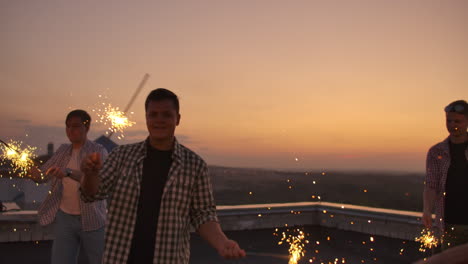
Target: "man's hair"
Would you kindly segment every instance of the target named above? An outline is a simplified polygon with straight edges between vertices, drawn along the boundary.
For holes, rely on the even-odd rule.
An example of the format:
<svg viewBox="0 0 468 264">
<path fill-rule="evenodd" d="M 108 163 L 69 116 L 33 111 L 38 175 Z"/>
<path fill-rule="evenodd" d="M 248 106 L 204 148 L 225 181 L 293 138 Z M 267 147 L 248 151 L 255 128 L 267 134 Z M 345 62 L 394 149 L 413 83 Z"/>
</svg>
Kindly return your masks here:
<svg viewBox="0 0 468 264">
<path fill-rule="evenodd" d="M 454 112 L 462 114 L 467 118 L 468 118 L 468 103 L 464 100 L 458 100 L 451 103 L 445 107 L 445 112 Z"/>
<path fill-rule="evenodd" d="M 164 88 L 158 88 L 150 92 L 146 99 L 145 104 L 145 112 L 147 111 L 148 105 L 150 101 L 159 101 L 168 100 L 172 101 L 176 109 L 177 113 L 179 113 L 179 100 L 176 94 L 169 90 Z"/>
<path fill-rule="evenodd" d="M 78 110 L 74 110 L 69 113 L 68 114 L 66 118 L 65 123 L 71 118 L 74 117 L 79 117 L 85 126 L 85 127 L 89 129 L 91 121 L 91 117 L 90 116 L 87 112 L 83 110 L 77 109 Z"/>
</svg>

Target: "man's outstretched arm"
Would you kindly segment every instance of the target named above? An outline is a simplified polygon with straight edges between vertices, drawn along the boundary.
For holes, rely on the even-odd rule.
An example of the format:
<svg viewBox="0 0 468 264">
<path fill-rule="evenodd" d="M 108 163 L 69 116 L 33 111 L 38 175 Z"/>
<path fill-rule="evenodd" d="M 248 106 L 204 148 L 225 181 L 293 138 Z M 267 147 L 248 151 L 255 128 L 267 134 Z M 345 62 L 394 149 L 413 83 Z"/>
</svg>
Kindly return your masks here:
<svg viewBox="0 0 468 264">
<path fill-rule="evenodd" d="M 424 189 L 423 196 L 423 215 L 422 220 L 425 227 L 428 228 L 432 227 L 432 214 L 436 197 L 437 194 L 435 190 L 431 188 L 426 185 Z"/>
<path fill-rule="evenodd" d="M 213 221 L 209 221 L 200 225 L 197 231 L 203 239 L 209 243 L 212 247 L 216 249 L 220 256 L 227 259 L 235 259 L 245 257 L 246 255 L 245 250 L 241 249 L 237 242 L 229 239 L 227 237 L 222 230 L 218 222 Z"/>
<path fill-rule="evenodd" d="M 431 148 L 428 152 L 426 160 L 426 172 L 424 188 L 423 197 L 423 212 L 422 221 L 425 227 L 429 228 L 432 227 L 432 215 L 436 199 L 438 194 L 440 173 L 439 162 L 439 158 Z"/>
<path fill-rule="evenodd" d="M 243 257 L 246 255 L 244 250 L 239 247 L 238 243 L 232 240 L 228 239 L 222 230 L 217 220 L 216 213 L 216 208 L 212 192 L 212 188 L 207 166 L 204 164 L 199 172 L 193 193 L 194 193 L 191 203 L 191 221 L 202 238 L 208 242 L 223 257 L 229 259 L 234 259 Z"/>
</svg>

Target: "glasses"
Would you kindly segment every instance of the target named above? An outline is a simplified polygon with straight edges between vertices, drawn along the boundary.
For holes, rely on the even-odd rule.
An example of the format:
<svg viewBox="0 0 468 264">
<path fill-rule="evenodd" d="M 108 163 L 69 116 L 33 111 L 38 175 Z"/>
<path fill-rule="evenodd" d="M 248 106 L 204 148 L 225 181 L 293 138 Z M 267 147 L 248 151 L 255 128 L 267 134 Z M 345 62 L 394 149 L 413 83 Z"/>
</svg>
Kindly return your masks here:
<svg viewBox="0 0 468 264">
<path fill-rule="evenodd" d="M 452 112 L 463 113 L 465 109 L 466 108 L 462 105 L 458 104 L 456 105 L 452 105 L 446 106 L 444 110 L 446 111 L 444 112 Z"/>
</svg>

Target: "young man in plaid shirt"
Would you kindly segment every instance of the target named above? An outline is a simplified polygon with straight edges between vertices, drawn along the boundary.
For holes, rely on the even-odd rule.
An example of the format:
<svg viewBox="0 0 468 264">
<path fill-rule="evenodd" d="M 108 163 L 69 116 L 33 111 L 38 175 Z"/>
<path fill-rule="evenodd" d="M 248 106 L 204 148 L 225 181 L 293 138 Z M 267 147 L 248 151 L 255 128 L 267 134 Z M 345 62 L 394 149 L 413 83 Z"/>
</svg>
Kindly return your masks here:
<svg viewBox="0 0 468 264">
<path fill-rule="evenodd" d="M 90 201 L 109 198 L 108 224 L 106 228 L 106 239 L 103 263 L 132 263 L 185 264 L 189 262 L 190 250 L 190 234 L 191 226 L 212 246 L 225 258 L 239 258 L 246 255 L 236 242 L 227 238 L 221 229 L 217 219 L 211 184 L 206 163 L 196 154 L 178 142 L 174 135 L 176 126 L 180 123 L 179 104 L 177 96 L 169 90 L 159 88 L 150 93 L 145 101 L 146 121 L 149 136 L 145 141 L 116 148 L 109 156 L 105 163 L 101 165 L 100 157 L 96 154 L 89 156 L 82 164 L 82 168 L 86 175 L 81 186 L 83 196 Z"/>
<path fill-rule="evenodd" d="M 51 158 L 41 167 L 43 175 L 36 166 L 31 169 L 31 177 L 36 183 L 50 182 L 51 190 L 38 210 L 38 220 L 41 225 L 47 225 L 54 223 L 54 239 L 52 248 L 51 259 L 51 264 L 78 263 L 78 255 L 81 247 L 87 257 L 88 263 L 95 264 L 101 263 L 104 246 L 104 228 L 106 220 L 106 200 L 101 200 L 90 203 L 84 202 L 80 197 L 79 187 L 82 174 L 80 166 L 83 159 L 93 153 L 99 153 L 103 159 L 107 156 L 107 152 L 103 146 L 87 139 L 87 135 L 90 128 L 91 118 L 88 113 L 83 110 L 74 110 L 68 114 L 65 121 L 66 127 L 66 134 L 71 144 L 62 144 Z"/>
<path fill-rule="evenodd" d="M 450 103 L 445 109 L 446 115 L 446 125 L 449 135 L 445 140 L 430 148 L 427 156 L 426 171 L 426 176 L 423 200 L 424 205 L 422 222 L 429 229 L 432 225 L 432 213 L 435 206 L 436 217 L 435 226 L 442 232 L 443 238 L 442 249 L 463 244 L 468 242 L 468 197 L 466 193 L 468 186 L 468 105 L 466 101 L 461 100 Z"/>
</svg>

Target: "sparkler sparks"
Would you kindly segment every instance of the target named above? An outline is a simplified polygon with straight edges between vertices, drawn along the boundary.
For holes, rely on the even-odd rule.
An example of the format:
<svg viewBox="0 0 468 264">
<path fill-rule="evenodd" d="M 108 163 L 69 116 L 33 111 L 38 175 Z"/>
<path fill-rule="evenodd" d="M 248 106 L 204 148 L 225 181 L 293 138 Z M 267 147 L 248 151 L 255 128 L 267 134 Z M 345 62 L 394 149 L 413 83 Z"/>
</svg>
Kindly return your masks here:
<svg viewBox="0 0 468 264">
<path fill-rule="evenodd" d="M 289 260 L 288 264 L 297 264 L 300 259 L 305 255 L 306 250 L 304 249 L 305 245 L 309 243 L 309 241 L 305 239 L 305 235 L 303 231 L 299 229 L 297 229 L 291 234 L 287 234 L 286 232 L 282 232 L 281 240 L 278 243 L 278 245 L 282 245 L 286 241 L 289 245 Z M 274 235 L 279 236 L 276 232 Z M 278 229 L 275 230 L 278 231 Z"/>
<path fill-rule="evenodd" d="M 419 251 L 424 252 L 428 249 L 434 248 L 438 246 L 439 242 L 439 240 L 435 237 L 433 232 L 429 229 L 428 228 L 424 228 L 421 232 L 421 236 L 415 238 L 415 241 L 421 243 L 419 250 Z"/>
<path fill-rule="evenodd" d="M 123 133 L 124 129 L 131 127 L 136 123 L 132 121 L 131 122 L 125 113 L 126 112 L 120 111 L 119 107 L 114 107 L 109 103 L 102 103 L 103 109 L 92 110 L 97 114 L 99 118 L 97 121 L 105 125 L 105 126 L 109 126 L 105 134 L 119 133 L 118 138 L 119 139 L 125 138 Z"/>
<path fill-rule="evenodd" d="M 33 159 L 37 157 L 34 153 L 37 148 L 26 145 L 26 147 L 22 148 L 23 143 L 20 141 L 16 141 L 10 140 L 8 144 L 1 140 L 0 141 L 1 143 L 0 148 L 2 152 L 0 163 L 0 165 L 7 164 L 11 165 L 12 169 L 8 174 L 16 174 L 20 177 L 25 177 L 28 173 L 32 166 L 34 166 L 34 162 Z"/>
<path fill-rule="evenodd" d="M 126 110 L 120 111 L 118 107 L 113 107 L 109 102 L 106 107 L 106 103 L 101 103 L 104 109 L 100 108 L 99 107 L 97 111 L 93 109 L 93 112 L 97 112 L 100 119 L 101 120 L 97 120 L 105 125 L 109 124 L 110 126 L 106 132 L 109 137 L 114 133 L 119 132 L 120 134 L 117 139 L 121 139 L 124 137 L 123 132 L 124 129 L 132 126 L 136 123 L 129 120 L 129 119 L 126 115 L 131 106 L 139 93 L 145 85 L 150 76 L 147 72 L 143 77 L 136 90 L 125 109 Z M 102 98 L 102 95 L 98 95 L 99 98 Z M 108 99 L 105 95 L 104 98 Z"/>
</svg>

